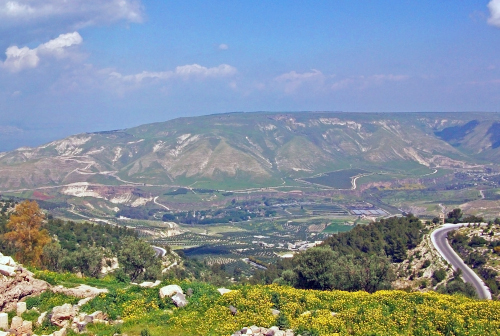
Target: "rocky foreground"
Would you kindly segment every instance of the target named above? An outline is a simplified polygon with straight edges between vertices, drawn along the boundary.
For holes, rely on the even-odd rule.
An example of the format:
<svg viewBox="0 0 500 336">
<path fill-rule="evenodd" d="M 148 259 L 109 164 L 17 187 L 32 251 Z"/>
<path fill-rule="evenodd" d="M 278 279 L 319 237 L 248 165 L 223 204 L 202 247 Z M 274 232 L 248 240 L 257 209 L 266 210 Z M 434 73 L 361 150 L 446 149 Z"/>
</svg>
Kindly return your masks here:
<svg viewBox="0 0 500 336">
<path fill-rule="evenodd" d="M 49 288 L 49 284 L 44 281 L 34 278 L 32 272 L 30 272 L 17 263 L 10 257 L 0 253 L 0 311 L 8 311 L 16 308 L 16 304 L 24 298 L 28 296 L 41 294 Z"/>
</svg>

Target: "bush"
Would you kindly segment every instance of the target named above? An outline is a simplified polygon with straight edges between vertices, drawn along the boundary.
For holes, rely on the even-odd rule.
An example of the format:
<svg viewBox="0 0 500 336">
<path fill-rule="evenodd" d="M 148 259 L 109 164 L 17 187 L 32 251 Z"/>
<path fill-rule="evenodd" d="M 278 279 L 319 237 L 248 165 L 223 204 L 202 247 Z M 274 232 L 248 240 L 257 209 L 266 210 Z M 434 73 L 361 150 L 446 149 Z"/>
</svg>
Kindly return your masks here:
<svg viewBox="0 0 500 336">
<path fill-rule="evenodd" d="M 472 247 L 475 247 L 484 246 L 487 242 L 483 237 L 475 236 L 473 236 L 468 245 Z"/>
<path fill-rule="evenodd" d="M 276 326 L 277 326 L 281 329 L 286 329 L 290 328 L 290 323 L 287 317 L 283 314 L 279 314 L 279 315 L 276 320 Z"/>
<path fill-rule="evenodd" d="M 422 268 L 426 268 L 430 266 L 431 265 L 431 261 L 429 260 L 425 260 L 422 266 Z"/>
<path fill-rule="evenodd" d="M 438 283 L 442 281 L 446 278 L 446 271 L 444 269 L 440 269 L 435 271 L 434 270 L 433 277 Z"/>
</svg>

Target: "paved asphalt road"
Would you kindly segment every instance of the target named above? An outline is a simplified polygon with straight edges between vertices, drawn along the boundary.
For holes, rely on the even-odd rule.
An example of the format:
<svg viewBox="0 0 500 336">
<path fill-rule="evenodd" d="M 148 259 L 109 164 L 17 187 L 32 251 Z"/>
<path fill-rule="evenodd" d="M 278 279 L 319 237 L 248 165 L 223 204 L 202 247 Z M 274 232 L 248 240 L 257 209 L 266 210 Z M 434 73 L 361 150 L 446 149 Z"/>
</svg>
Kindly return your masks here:
<svg viewBox="0 0 500 336">
<path fill-rule="evenodd" d="M 154 246 L 152 246 L 155 251 L 156 251 L 156 255 L 160 257 L 161 257 L 165 256 L 166 252 L 166 250 L 160 247 Z"/>
<path fill-rule="evenodd" d="M 443 258 L 451 264 L 454 269 L 460 268 L 462 271 L 462 277 L 464 281 L 472 284 L 475 288 L 479 298 L 484 299 L 491 299 L 491 293 L 489 289 L 477 275 L 473 270 L 469 268 L 455 252 L 449 244 L 447 238 L 449 232 L 458 228 L 459 227 L 467 224 L 456 225 L 454 224 L 446 224 L 435 230 L 431 235 L 431 239 L 434 245 Z"/>
</svg>

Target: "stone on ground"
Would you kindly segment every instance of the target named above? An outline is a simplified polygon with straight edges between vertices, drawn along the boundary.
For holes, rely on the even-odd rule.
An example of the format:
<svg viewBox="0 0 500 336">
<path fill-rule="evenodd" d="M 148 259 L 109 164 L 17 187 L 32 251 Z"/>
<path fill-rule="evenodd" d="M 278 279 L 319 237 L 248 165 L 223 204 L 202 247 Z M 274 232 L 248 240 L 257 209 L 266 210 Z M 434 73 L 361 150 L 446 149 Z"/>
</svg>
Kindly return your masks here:
<svg viewBox="0 0 500 336">
<path fill-rule="evenodd" d="M 170 285 L 163 287 L 159 290 L 159 292 L 160 298 L 171 297 L 177 293 L 179 293 L 183 294 L 183 291 L 181 287 L 177 285 Z"/>
<path fill-rule="evenodd" d="M 70 296 L 81 298 L 89 298 L 89 297 L 93 298 L 97 296 L 102 293 L 108 293 L 108 289 L 102 289 L 82 284 L 77 287 L 73 288 L 66 288 L 62 286 L 56 286 L 51 288 L 51 291 L 55 293 L 61 293 Z"/>
<path fill-rule="evenodd" d="M 156 280 L 153 284 L 153 282 L 143 282 L 138 286 L 148 288 L 153 288 L 159 285 L 161 282 L 160 280 Z"/>
<path fill-rule="evenodd" d="M 63 305 L 54 307 L 52 311 L 51 322 L 54 325 L 61 327 L 66 327 L 73 319 L 76 315 L 77 313 L 77 309 L 75 309 L 75 307 L 70 304 L 65 304 Z"/>
<path fill-rule="evenodd" d="M 232 291 L 232 290 L 224 288 L 219 288 L 217 289 L 221 295 L 223 295 Z"/>
<path fill-rule="evenodd" d="M 180 308 L 181 307 L 185 307 L 188 303 L 184 294 L 182 293 L 176 293 L 175 295 L 171 297 L 172 300 L 175 305 Z"/>
<path fill-rule="evenodd" d="M 9 329 L 8 322 L 8 314 L 6 313 L 0 313 L 0 330 L 5 330 Z"/>
<path fill-rule="evenodd" d="M 27 309 L 26 302 L 18 302 L 16 308 L 16 312 L 17 316 L 21 316 Z"/>
</svg>

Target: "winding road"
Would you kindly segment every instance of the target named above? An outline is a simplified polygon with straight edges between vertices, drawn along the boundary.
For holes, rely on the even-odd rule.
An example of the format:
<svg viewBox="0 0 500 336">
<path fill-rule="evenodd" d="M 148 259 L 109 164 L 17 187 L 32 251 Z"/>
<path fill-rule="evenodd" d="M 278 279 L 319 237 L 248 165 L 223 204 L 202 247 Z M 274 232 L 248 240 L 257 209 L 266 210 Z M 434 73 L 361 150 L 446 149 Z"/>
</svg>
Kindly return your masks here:
<svg viewBox="0 0 500 336">
<path fill-rule="evenodd" d="M 156 253 L 157 257 L 164 257 L 166 253 L 166 250 L 163 248 L 156 246 L 152 246 Z"/>
<path fill-rule="evenodd" d="M 462 277 L 465 282 L 472 284 L 475 288 L 479 298 L 491 300 L 492 298 L 490 290 L 473 270 L 469 268 L 452 248 L 448 242 L 447 236 L 449 232 L 454 230 L 462 226 L 468 225 L 468 223 L 461 224 L 445 224 L 431 233 L 431 240 L 434 246 L 443 258 L 452 265 L 455 270 L 459 268 L 462 270 Z M 480 224 L 485 226 L 486 224 Z"/>
</svg>

